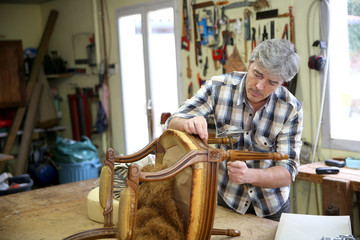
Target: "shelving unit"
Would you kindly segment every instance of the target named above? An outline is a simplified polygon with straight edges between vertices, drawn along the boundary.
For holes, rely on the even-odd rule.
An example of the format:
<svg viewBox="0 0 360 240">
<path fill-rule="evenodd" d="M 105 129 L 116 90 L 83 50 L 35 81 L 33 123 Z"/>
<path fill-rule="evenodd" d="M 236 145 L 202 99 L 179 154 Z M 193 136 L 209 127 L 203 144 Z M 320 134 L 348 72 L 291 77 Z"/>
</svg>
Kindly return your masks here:
<svg viewBox="0 0 360 240">
<path fill-rule="evenodd" d="M 67 128 L 64 126 L 56 126 L 54 127 L 45 129 L 43 128 L 34 128 L 33 134 L 34 133 L 41 133 L 50 132 L 63 131 Z M 7 132 L 0 132 L 0 138 L 5 138 L 8 134 Z M 16 135 L 18 136 L 23 134 L 23 131 L 22 130 L 18 130 Z"/>
</svg>

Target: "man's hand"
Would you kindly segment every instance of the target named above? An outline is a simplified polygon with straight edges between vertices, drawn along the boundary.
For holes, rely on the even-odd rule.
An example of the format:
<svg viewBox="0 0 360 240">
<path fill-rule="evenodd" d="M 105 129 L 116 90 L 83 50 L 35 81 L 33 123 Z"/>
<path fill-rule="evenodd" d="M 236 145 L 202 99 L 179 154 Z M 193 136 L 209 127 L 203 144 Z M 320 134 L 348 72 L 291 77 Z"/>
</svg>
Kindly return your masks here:
<svg viewBox="0 0 360 240">
<path fill-rule="evenodd" d="M 228 173 L 229 179 L 233 182 L 240 184 L 249 183 L 249 174 L 251 169 L 248 168 L 245 162 L 241 161 L 237 161 L 231 162 L 230 161 L 227 163 Z"/>
<path fill-rule="evenodd" d="M 207 121 L 206 120 L 203 116 L 198 116 L 190 119 L 178 118 L 173 118 L 170 122 L 168 126 L 168 128 L 180 130 L 180 131 L 184 131 L 191 134 L 196 134 L 200 136 L 204 141 L 207 141 L 208 139 Z"/>
<path fill-rule="evenodd" d="M 206 120 L 203 116 L 200 116 L 189 119 L 187 119 L 184 124 L 184 130 L 189 133 L 199 135 L 200 137 L 201 138 L 206 141 L 208 140 L 208 135 L 207 124 Z"/>
<path fill-rule="evenodd" d="M 229 179 L 235 183 L 239 184 L 243 184 L 247 183 L 256 186 L 266 188 L 276 188 L 280 187 L 287 186 L 291 183 L 291 176 L 289 172 L 285 167 L 281 166 L 275 166 L 268 168 L 264 169 L 252 168 L 248 168 L 245 162 L 241 161 L 236 161 L 230 162 L 230 160 L 227 164 L 228 172 Z"/>
</svg>

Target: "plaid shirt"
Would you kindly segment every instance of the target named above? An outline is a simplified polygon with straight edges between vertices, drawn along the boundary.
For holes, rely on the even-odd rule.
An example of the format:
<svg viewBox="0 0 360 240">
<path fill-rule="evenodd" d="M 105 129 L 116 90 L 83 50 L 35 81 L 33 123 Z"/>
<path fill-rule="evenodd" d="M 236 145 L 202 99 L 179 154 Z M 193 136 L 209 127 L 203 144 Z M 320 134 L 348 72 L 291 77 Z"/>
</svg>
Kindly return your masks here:
<svg viewBox="0 0 360 240">
<path fill-rule="evenodd" d="M 299 155 L 302 143 L 301 138 L 303 127 L 303 112 L 302 107 L 295 97 L 283 86 L 278 87 L 269 97 L 267 103 L 261 108 L 256 113 L 247 101 L 245 90 L 246 73 L 237 72 L 236 72 L 213 77 L 206 81 L 199 90 L 194 97 L 184 102 L 177 112 L 168 119 L 167 123 L 174 117 L 191 118 L 197 116 L 201 116 L 208 117 L 213 114 L 218 133 L 227 129 L 236 127 L 245 131 L 237 140 L 234 146 L 236 149 L 243 150 L 267 152 L 280 152 L 285 154 L 289 154 L 289 159 L 280 161 L 265 160 L 259 161 L 250 160 L 245 162 L 249 168 L 268 168 L 276 165 L 280 165 L 286 168 L 290 172 L 293 182 L 298 172 L 297 168 L 299 165 Z M 226 161 L 220 163 L 218 185 L 220 194 L 228 205 L 238 212 L 244 214 L 252 201 L 257 216 L 262 217 L 272 215 L 278 212 L 284 203 L 289 199 L 290 189 L 290 185 L 284 187 L 272 189 L 268 188 L 262 188 L 248 184 L 237 184 L 229 180 L 227 173 L 227 166 Z"/>
</svg>

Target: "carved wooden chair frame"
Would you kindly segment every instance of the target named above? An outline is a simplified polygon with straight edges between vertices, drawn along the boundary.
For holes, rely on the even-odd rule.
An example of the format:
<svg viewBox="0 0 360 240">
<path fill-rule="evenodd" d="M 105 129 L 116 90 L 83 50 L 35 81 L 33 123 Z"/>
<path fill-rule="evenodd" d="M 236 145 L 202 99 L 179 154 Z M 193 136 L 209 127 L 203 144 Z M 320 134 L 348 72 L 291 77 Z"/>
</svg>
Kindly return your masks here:
<svg viewBox="0 0 360 240">
<path fill-rule="evenodd" d="M 174 177 L 188 167 L 198 164 L 204 164 L 206 171 L 199 173 L 196 167 L 192 168 L 193 174 L 205 174 L 205 185 L 195 184 L 192 190 L 192 197 L 202 197 L 201 207 L 191 203 L 190 212 L 194 214 L 195 222 L 188 224 L 186 239 L 210 239 L 211 235 L 218 235 L 239 236 L 241 232 L 231 229 L 213 229 L 215 214 L 217 191 L 218 174 L 219 164 L 225 160 L 233 161 L 238 160 L 260 160 L 269 159 L 276 160 L 287 159 L 288 155 L 274 152 L 270 153 L 246 151 L 217 149 L 207 145 L 210 143 L 229 143 L 229 139 L 224 138 L 220 139 L 210 139 L 207 144 L 197 136 L 173 130 L 166 130 L 167 134 L 174 134 L 174 136 L 181 134 L 186 135 L 187 140 L 196 146 L 194 149 L 189 151 L 172 165 L 160 171 L 154 172 L 142 172 L 137 164 L 130 164 L 128 171 L 128 176 L 126 183 L 130 196 L 130 201 L 123 202 L 120 198 L 119 209 L 119 214 L 129 216 L 128 218 L 119 218 L 119 223 L 117 227 L 113 224 L 113 201 L 114 163 L 132 163 L 142 159 L 148 155 L 155 152 L 156 162 L 162 164 L 162 157 L 165 152 L 164 148 L 159 141 L 161 137 L 154 140 L 137 153 L 125 156 L 116 155 L 112 148 L 107 149 L 105 164 L 101 173 L 100 191 L 99 196 L 100 204 L 104 211 L 104 227 L 77 233 L 65 239 L 98 239 L 107 238 L 134 239 L 136 229 L 136 216 L 139 186 L 139 182 L 160 181 Z M 199 209 L 203 209 L 202 213 L 198 213 Z M 126 219 L 125 223 L 120 219 Z"/>
</svg>

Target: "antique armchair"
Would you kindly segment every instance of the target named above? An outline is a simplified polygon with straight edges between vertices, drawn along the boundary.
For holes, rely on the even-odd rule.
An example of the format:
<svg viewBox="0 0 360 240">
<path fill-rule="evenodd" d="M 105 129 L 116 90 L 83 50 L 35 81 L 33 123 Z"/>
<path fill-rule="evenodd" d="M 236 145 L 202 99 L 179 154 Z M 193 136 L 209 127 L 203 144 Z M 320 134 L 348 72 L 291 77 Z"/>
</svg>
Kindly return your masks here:
<svg viewBox="0 0 360 240">
<path fill-rule="evenodd" d="M 240 232 L 232 229 L 222 230 L 213 228 L 215 214 L 217 191 L 218 171 L 219 163 L 225 160 L 231 161 L 238 160 L 258 160 L 269 159 L 276 160 L 287 159 L 289 156 L 278 153 L 269 153 L 219 149 L 211 147 L 208 143 L 229 143 L 227 139 L 213 139 L 206 143 L 197 136 L 174 130 L 166 130 L 159 138 L 154 140 L 139 152 L 126 156 L 117 156 L 111 147 L 107 151 L 105 165 L 102 169 L 100 179 L 99 202 L 103 209 L 104 221 L 104 227 L 79 233 L 71 236 L 66 239 L 99 239 L 103 238 L 134 239 L 141 239 L 137 231 L 141 232 L 136 224 L 142 221 L 139 215 L 143 208 L 137 208 L 144 205 L 141 193 L 147 184 L 171 180 L 172 191 L 165 192 L 173 195 L 173 199 L 182 225 L 176 228 L 182 230 L 179 239 L 210 239 L 211 235 L 218 235 L 239 236 Z M 114 163 L 131 163 L 128 169 L 128 176 L 125 180 L 127 186 L 122 190 L 119 202 L 118 219 L 118 224 L 114 227 L 113 218 L 113 195 Z M 143 171 L 135 162 L 152 153 L 155 153 L 155 167 L 161 167 L 151 171 Z M 159 196 L 149 196 L 155 199 L 159 200 Z M 145 199 L 149 197 L 146 191 Z M 150 209 L 155 206 L 151 204 Z M 170 217 L 177 214 L 172 213 Z M 149 188 L 159 188 L 152 186 Z"/>
</svg>

